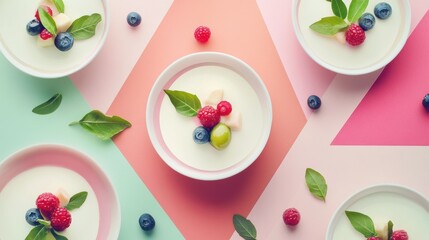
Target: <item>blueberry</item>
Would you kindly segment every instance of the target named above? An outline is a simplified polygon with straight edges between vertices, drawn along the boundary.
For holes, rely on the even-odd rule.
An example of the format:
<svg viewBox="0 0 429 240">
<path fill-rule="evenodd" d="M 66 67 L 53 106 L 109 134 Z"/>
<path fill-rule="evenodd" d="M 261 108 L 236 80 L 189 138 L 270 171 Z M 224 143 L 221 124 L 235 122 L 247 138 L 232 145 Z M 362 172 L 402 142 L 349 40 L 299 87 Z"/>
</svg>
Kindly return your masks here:
<svg viewBox="0 0 429 240">
<path fill-rule="evenodd" d="M 206 143 L 210 141 L 210 135 L 209 131 L 205 128 L 201 126 L 198 126 L 193 132 L 193 138 L 195 142 L 195 143 L 202 144 Z"/>
<path fill-rule="evenodd" d="M 139 224 L 143 231 L 148 231 L 152 230 L 155 226 L 155 221 L 153 217 L 149 214 L 147 213 L 145 213 L 141 215 L 139 219 Z"/>
<path fill-rule="evenodd" d="M 27 24 L 26 29 L 29 35 L 30 34 L 31 36 L 35 36 L 41 33 L 43 29 L 43 26 L 38 20 L 34 19 Z"/>
<path fill-rule="evenodd" d="M 365 31 L 367 31 L 373 28 L 375 23 L 375 16 L 370 13 L 365 13 L 360 17 L 358 22 L 360 27 Z"/>
<path fill-rule="evenodd" d="M 38 208 L 32 208 L 28 210 L 25 215 L 25 218 L 28 223 L 33 226 L 36 226 L 40 224 L 37 220 L 39 219 L 43 219 L 43 218 Z"/>
<path fill-rule="evenodd" d="M 379 3 L 375 6 L 374 11 L 375 16 L 380 19 L 387 19 L 392 14 L 392 10 L 391 6 L 387 3 L 386 2 L 383 2 Z"/>
<path fill-rule="evenodd" d="M 315 110 L 316 109 L 320 108 L 321 106 L 321 99 L 317 96 L 316 95 L 312 95 L 308 97 L 307 103 L 310 108 Z"/>
<path fill-rule="evenodd" d="M 422 101 L 422 103 L 424 107 L 428 112 L 429 110 L 429 93 L 425 95 Z"/>
<path fill-rule="evenodd" d="M 127 17 L 127 21 L 129 25 L 133 27 L 137 27 L 141 22 L 141 17 L 139 13 L 135 12 L 130 12 Z"/>
<path fill-rule="evenodd" d="M 61 51 L 67 51 L 71 49 L 74 43 L 74 37 L 68 32 L 62 32 L 58 34 L 55 39 L 55 46 Z"/>
</svg>

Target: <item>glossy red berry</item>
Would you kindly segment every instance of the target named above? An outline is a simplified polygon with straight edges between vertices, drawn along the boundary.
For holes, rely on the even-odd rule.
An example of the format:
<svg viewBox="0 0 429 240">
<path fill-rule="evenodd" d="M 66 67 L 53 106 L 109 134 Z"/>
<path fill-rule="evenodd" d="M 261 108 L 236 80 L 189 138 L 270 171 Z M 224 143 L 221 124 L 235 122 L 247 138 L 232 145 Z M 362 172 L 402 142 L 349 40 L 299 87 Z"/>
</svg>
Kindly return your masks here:
<svg viewBox="0 0 429 240">
<path fill-rule="evenodd" d="M 45 217 L 50 218 L 54 210 L 58 208 L 59 204 L 59 200 L 58 197 L 57 197 L 51 193 L 43 193 L 39 195 L 36 200 L 36 206 Z"/>
<path fill-rule="evenodd" d="M 67 209 L 62 207 L 58 207 L 60 208 L 55 209 L 51 217 L 51 227 L 57 231 L 62 231 L 69 227 L 71 223 L 72 220 L 71 215 Z"/>
<path fill-rule="evenodd" d="M 53 14 L 52 9 L 50 7 L 42 5 L 43 6 L 39 6 L 42 7 L 51 17 Z M 40 23 L 40 18 L 39 13 L 37 8 L 35 15 L 35 17 Z"/>
<path fill-rule="evenodd" d="M 368 238 L 366 239 L 368 240 L 383 240 L 379 237 L 370 237 Z"/>
<path fill-rule="evenodd" d="M 209 28 L 205 26 L 200 26 L 195 29 L 194 36 L 197 41 L 201 43 L 204 43 L 208 41 L 211 35 L 211 32 Z"/>
<path fill-rule="evenodd" d="M 391 240 L 407 240 L 409 239 L 408 236 L 407 232 L 404 230 L 397 230 L 392 233 Z"/>
<path fill-rule="evenodd" d="M 345 34 L 346 36 L 346 42 L 350 44 L 352 46 L 356 46 L 360 45 L 365 41 L 366 37 L 365 32 L 359 25 L 355 24 L 351 24 Z"/>
<path fill-rule="evenodd" d="M 232 110 L 232 105 L 227 101 L 223 101 L 219 102 L 217 106 L 217 110 L 221 116 L 226 116 L 230 114 Z"/>
<path fill-rule="evenodd" d="M 197 116 L 199 119 L 202 126 L 209 129 L 212 128 L 220 122 L 220 116 L 217 110 L 215 109 L 211 106 L 205 106 L 199 110 Z"/>
<path fill-rule="evenodd" d="M 46 40 L 53 37 L 53 36 L 47 29 L 43 29 L 41 33 L 40 34 L 40 38 L 44 40 Z"/>
<path fill-rule="evenodd" d="M 300 220 L 301 217 L 299 212 L 297 209 L 293 208 L 289 208 L 285 210 L 283 214 L 283 220 L 286 225 L 290 226 L 294 226 L 298 224 Z"/>
</svg>

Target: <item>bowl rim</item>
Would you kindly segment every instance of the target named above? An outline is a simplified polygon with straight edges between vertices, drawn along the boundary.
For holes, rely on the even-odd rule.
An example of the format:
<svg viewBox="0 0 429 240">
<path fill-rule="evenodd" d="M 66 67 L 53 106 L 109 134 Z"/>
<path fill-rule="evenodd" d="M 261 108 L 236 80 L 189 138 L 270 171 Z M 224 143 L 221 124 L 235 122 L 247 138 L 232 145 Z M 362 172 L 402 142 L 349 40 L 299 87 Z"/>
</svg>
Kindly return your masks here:
<svg viewBox="0 0 429 240">
<path fill-rule="evenodd" d="M 384 67 L 392 61 L 400 52 L 405 45 L 407 41 L 410 34 L 411 28 L 411 8 L 409 0 L 400 0 L 403 2 L 404 6 L 405 19 L 404 24 L 404 32 L 396 44 L 391 52 L 384 57 L 384 60 L 379 61 L 371 66 L 359 69 L 344 69 L 330 64 L 323 60 L 319 57 L 314 54 L 313 50 L 309 47 L 304 38 L 300 30 L 298 19 L 298 11 L 299 3 L 303 0 L 292 0 L 292 22 L 295 35 L 299 43 L 308 56 L 314 61 L 324 68 L 337 73 L 347 75 L 362 75 L 374 72 Z"/>
<path fill-rule="evenodd" d="M 333 230 L 334 232 L 334 225 L 338 224 L 339 218 L 339 213 L 344 211 L 352 204 L 362 198 L 375 193 L 380 192 L 390 192 L 408 196 L 415 196 L 412 198 L 418 198 L 418 202 L 423 202 L 426 204 L 425 208 L 429 209 L 429 199 L 414 189 L 406 186 L 405 185 L 388 183 L 384 184 L 378 184 L 372 185 L 356 191 L 339 205 L 334 212 L 330 220 L 326 231 L 325 240 L 332 240 Z"/>
<path fill-rule="evenodd" d="M 70 75 L 79 71 L 88 65 L 98 55 L 102 48 L 105 44 L 107 37 L 109 33 L 110 25 L 110 8 L 108 0 L 99 0 L 103 2 L 104 14 L 104 30 L 101 37 L 98 45 L 93 49 L 92 54 L 88 55 L 90 57 L 83 59 L 85 60 L 79 63 L 65 71 L 49 73 L 37 70 L 29 66 L 23 64 L 11 54 L 9 50 L 8 51 L 1 40 L 0 42 L 0 51 L 7 60 L 14 66 L 21 71 L 29 75 L 40 78 L 51 79 L 65 77 Z"/>
<path fill-rule="evenodd" d="M 270 135 L 272 123 L 272 105 L 269 93 L 264 83 L 255 70 L 246 63 L 240 59 L 231 55 L 220 52 L 209 51 L 205 52 L 197 52 L 186 55 L 179 58 L 166 67 L 156 80 L 149 94 L 146 109 L 146 126 L 151 143 L 162 160 L 175 171 L 183 175 L 194 179 L 210 181 L 215 180 L 219 180 L 231 177 L 241 172 L 251 165 L 259 156 L 265 147 Z M 214 59 L 220 59 L 233 61 L 254 76 L 259 88 L 260 93 L 264 99 L 267 113 L 265 117 L 266 124 L 261 135 L 260 140 L 257 145 L 244 160 L 247 161 L 241 161 L 230 167 L 216 171 L 199 170 L 185 164 L 178 164 L 176 160 L 171 158 L 164 150 L 159 142 L 154 123 L 154 116 L 159 90 L 171 79 L 167 79 L 169 75 L 174 75 L 188 67 L 199 65 L 196 63 L 192 64 L 186 63 L 194 59 L 209 63 L 219 63 L 222 61 Z M 187 67 L 182 67 L 178 70 L 173 68 L 185 62 Z"/>
<path fill-rule="evenodd" d="M 110 178 L 100 164 L 87 154 L 69 146 L 63 144 L 53 143 L 41 143 L 27 146 L 14 151 L 3 158 L 0 163 L 0 169 L 6 166 L 11 165 L 13 161 L 20 157 L 35 151 L 39 151 L 45 149 L 55 149 L 63 151 L 69 152 L 80 157 L 80 161 L 84 162 L 90 166 L 98 170 L 106 184 L 109 185 L 114 197 L 113 201 L 117 205 L 111 206 L 112 212 L 112 223 L 117 223 L 110 226 L 108 234 L 109 239 L 118 239 L 121 227 L 121 206 L 117 191 L 114 186 Z M 96 200 L 99 201 L 99 199 Z"/>
</svg>

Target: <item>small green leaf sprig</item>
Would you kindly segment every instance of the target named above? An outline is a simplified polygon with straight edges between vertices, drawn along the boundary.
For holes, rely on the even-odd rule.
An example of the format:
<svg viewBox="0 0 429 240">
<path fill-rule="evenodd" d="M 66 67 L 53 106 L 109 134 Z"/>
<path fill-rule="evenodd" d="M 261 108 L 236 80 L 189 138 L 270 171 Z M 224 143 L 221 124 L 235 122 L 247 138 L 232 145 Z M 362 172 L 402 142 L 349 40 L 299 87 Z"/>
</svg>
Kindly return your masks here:
<svg viewBox="0 0 429 240">
<path fill-rule="evenodd" d="M 324 201 L 326 200 L 327 192 L 328 187 L 325 179 L 322 174 L 311 168 L 307 168 L 305 174 L 305 178 L 307 186 L 311 194 L 318 199 Z"/>
<path fill-rule="evenodd" d="M 251 221 L 242 216 L 238 214 L 234 214 L 233 217 L 233 223 L 234 227 L 237 232 L 243 239 L 248 240 L 256 240 L 257 234 L 256 228 L 255 227 Z"/>
<path fill-rule="evenodd" d="M 345 211 L 345 213 L 350 222 L 355 230 L 362 234 L 365 238 L 376 237 L 379 235 L 375 229 L 373 220 L 368 216 L 362 213 L 353 211 Z M 387 230 L 387 234 L 388 238 L 386 239 L 391 239 L 391 238 L 393 231 L 393 223 L 392 221 L 388 221 L 387 226 L 388 226 Z"/>
<path fill-rule="evenodd" d="M 51 226 L 51 224 L 49 220 L 45 219 L 38 219 L 39 225 L 35 226 L 29 233 L 26 237 L 25 240 L 46 240 L 50 239 L 61 240 L 68 240 L 68 238 L 57 233 Z M 84 191 L 76 194 L 71 197 L 68 204 L 64 207 L 70 211 L 74 209 L 80 208 L 86 200 L 88 193 L 89 192 Z"/>
<path fill-rule="evenodd" d="M 70 33 L 76 40 L 81 40 L 88 39 L 94 36 L 95 34 L 96 27 L 102 19 L 101 14 L 95 13 L 91 15 L 85 15 L 73 21 L 72 25 L 65 31 Z M 43 7 L 39 7 L 38 11 L 42 25 L 54 36 L 58 34 L 55 21 L 47 12 Z M 54 0 L 53 2 L 55 6 L 60 13 L 64 13 L 65 8 L 63 0 Z"/>
<path fill-rule="evenodd" d="M 352 0 L 348 9 L 343 0 L 330 0 L 331 4 L 331 8 L 334 16 L 325 17 L 309 26 L 314 31 L 323 35 L 334 35 L 340 31 L 344 31 L 348 28 L 350 24 L 355 22 L 361 17 L 368 5 L 369 0 Z"/>
</svg>

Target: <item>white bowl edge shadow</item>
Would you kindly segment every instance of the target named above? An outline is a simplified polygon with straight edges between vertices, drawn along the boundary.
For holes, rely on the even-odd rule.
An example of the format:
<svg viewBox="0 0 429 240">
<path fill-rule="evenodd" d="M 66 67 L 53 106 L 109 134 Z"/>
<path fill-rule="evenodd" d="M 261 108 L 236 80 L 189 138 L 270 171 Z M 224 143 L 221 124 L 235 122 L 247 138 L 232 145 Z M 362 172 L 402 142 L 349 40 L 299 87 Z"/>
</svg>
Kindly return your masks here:
<svg viewBox="0 0 429 240">
<path fill-rule="evenodd" d="M 300 45 L 308 56 L 314 61 L 321 66 L 326 69 L 334 72 L 339 74 L 350 75 L 362 75 L 374 72 L 384 67 L 392 61 L 400 52 L 405 45 L 411 32 L 411 8 L 409 0 L 403 0 L 405 8 L 404 10 L 405 14 L 404 33 L 392 51 L 385 57 L 384 61 L 381 61 L 369 67 L 361 69 L 343 69 L 332 65 L 326 62 L 319 57 L 315 55 L 308 45 L 306 43 L 304 38 L 301 33 L 299 24 L 298 19 L 298 5 L 301 0 L 293 0 L 291 9 L 292 22 L 295 35 Z"/>
<path fill-rule="evenodd" d="M 396 193 L 410 198 L 422 205 L 429 211 L 429 199 L 427 198 L 417 191 L 411 188 L 407 187 L 403 185 L 395 184 L 391 184 L 385 183 L 387 184 L 381 184 L 373 185 L 357 191 L 344 201 L 340 205 L 334 212 L 328 224 L 328 227 L 326 233 L 325 240 L 332 240 L 335 228 L 339 221 L 342 213 L 343 213 L 354 203 L 360 199 L 372 194 L 379 192 L 387 192 Z"/>
<path fill-rule="evenodd" d="M 119 238 L 120 231 L 121 227 L 121 210 L 119 198 L 117 192 L 112 183 L 110 179 L 101 166 L 88 155 L 74 148 L 62 144 L 42 143 L 28 146 L 20 149 L 10 154 L 3 159 L 0 163 L 0 169 L 4 166 L 10 165 L 17 157 L 36 151 L 53 148 L 62 150 L 70 152 L 80 157 L 81 161 L 82 160 L 93 168 L 98 171 L 98 175 L 102 177 L 102 181 L 104 181 L 110 189 L 108 189 L 112 192 L 114 199 L 111 200 L 116 204 L 112 208 L 111 216 L 112 218 L 108 234 L 109 238 L 108 240 L 114 240 Z"/>
<path fill-rule="evenodd" d="M 163 161 L 170 167 L 177 172 L 183 175 L 194 179 L 210 181 L 224 179 L 235 175 L 241 172 L 251 165 L 259 156 L 265 147 L 270 135 L 272 123 L 272 108 L 270 96 L 264 83 L 256 71 L 243 61 L 229 54 L 218 52 L 196 52 L 184 56 L 176 60 L 166 67 L 158 77 L 150 92 L 146 108 L 146 125 L 150 140 L 156 151 Z M 155 111 L 155 107 L 159 94 L 163 89 L 164 85 L 175 75 L 185 69 L 202 63 L 213 64 L 218 64 L 230 66 L 232 70 L 238 72 L 235 68 L 240 67 L 252 75 L 260 86 L 260 94 L 264 96 L 264 102 L 260 102 L 266 109 L 267 114 L 265 120 L 267 124 L 262 135 L 259 144 L 246 160 L 238 163 L 226 172 L 218 171 L 206 171 L 193 169 L 193 167 L 185 166 L 176 162 L 181 160 L 171 159 L 160 144 L 158 138 L 162 138 L 162 136 L 157 136 L 154 125 L 154 119 L 153 115 Z"/>
</svg>

